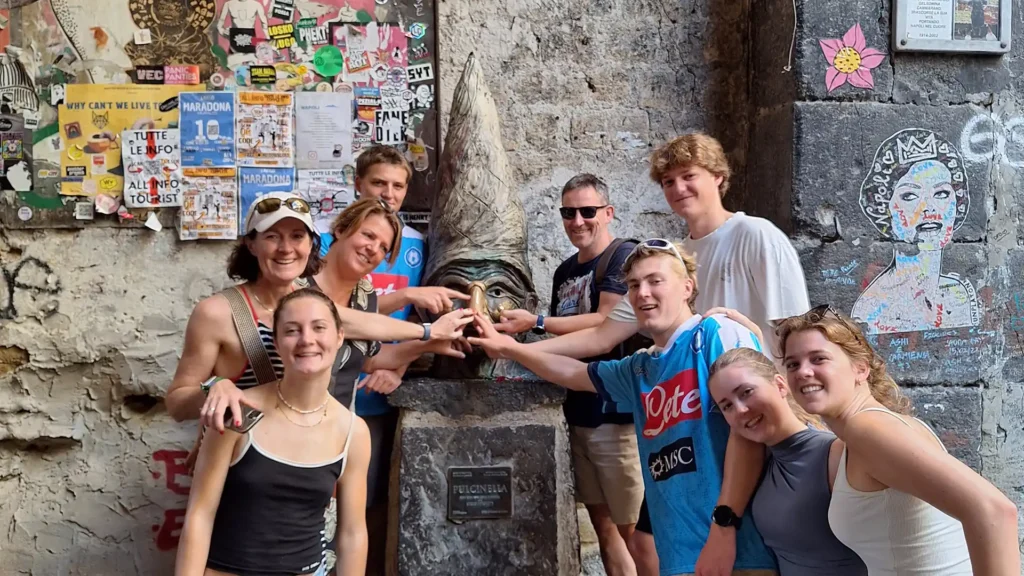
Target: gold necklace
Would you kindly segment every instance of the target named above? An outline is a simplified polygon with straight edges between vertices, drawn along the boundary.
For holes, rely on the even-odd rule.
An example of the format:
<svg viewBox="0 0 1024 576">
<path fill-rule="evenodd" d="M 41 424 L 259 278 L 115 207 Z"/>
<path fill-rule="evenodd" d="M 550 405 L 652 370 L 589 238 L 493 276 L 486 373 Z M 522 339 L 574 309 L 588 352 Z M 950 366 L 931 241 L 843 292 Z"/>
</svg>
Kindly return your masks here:
<svg viewBox="0 0 1024 576">
<path fill-rule="evenodd" d="M 249 291 L 258 305 L 259 305 L 269 312 L 273 313 L 276 309 L 276 306 L 272 308 L 263 303 L 259 297 L 254 289 Z"/>
<path fill-rule="evenodd" d="M 315 413 L 325 408 L 330 399 L 329 395 L 321 405 L 311 410 L 305 410 L 299 409 L 291 405 L 283 396 L 281 390 L 281 381 L 279 380 L 276 387 L 277 395 L 280 401 L 284 403 L 286 407 L 300 414 L 306 415 Z"/>
<path fill-rule="evenodd" d="M 282 413 L 288 421 L 297 426 L 309 428 L 315 427 L 322 423 L 325 419 L 327 415 L 327 409 L 325 408 L 320 418 L 317 422 L 310 424 L 306 424 L 298 422 L 289 417 L 287 411 L 282 411 Z"/>
</svg>

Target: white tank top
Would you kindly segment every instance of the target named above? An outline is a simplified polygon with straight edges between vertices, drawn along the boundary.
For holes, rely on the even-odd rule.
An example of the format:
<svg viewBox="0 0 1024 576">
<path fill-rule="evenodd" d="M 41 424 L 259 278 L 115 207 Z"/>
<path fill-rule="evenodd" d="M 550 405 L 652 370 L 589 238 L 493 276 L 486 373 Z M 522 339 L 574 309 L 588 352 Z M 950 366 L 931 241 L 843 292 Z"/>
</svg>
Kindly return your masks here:
<svg viewBox="0 0 1024 576">
<path fill-rule="evenodd" d="M 858 491 L 849 485 L 846 472 L 847 452 L 844 447 L 839 465 L 828 512 L 829 525 L 837 538 L 864 560 L 870 576 L 969 576 L 973 574 L 966 541 L 961 523 L 926 502 L 906 493 L 891 488 L 870 492 Z M 881 408 L 867 408 L 862 411 L 877 411 L 891 414 L 910 428 L 909 423 L 897 414 Z"/>
</svg>

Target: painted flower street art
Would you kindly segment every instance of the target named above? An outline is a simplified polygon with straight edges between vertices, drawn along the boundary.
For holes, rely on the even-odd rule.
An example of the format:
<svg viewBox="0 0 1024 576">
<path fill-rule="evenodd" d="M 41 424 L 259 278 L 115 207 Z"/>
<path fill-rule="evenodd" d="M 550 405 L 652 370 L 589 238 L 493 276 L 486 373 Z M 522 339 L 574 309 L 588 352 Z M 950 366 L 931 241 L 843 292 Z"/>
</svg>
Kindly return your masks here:
<svg viewBox="0 0 1024 576">
<path fill-rule="evenodd" d="M 871 72 L 884 61 L 886 54 L 876 49 L 867 47 L 866 40 L 859 22 L 849 29 L 841 39 L 823 39 L 818 41 L 829 66 L 826 72 L 825 82 L 827 90 L 830 93 L 847 83 L 858 88 L 874 89 L 874 82 Z"/>
<path fill-rule="evenodd" d="M 886 139 L 876 151 L 870 170 L 861 186 L 860 203 L 863 212 L 883 236 L 895 242 L 893 260 L 862 292 L 853 306 L 851 317 L 865 323 L 869 333 L 892 333 L 966 327 L 979 325 L 979 304 L 975 290 L 970 281 L 954 273 L 941 271 L 943 252 L 967 217 L 970 201 L 968 179 L 962 155 L 952 144 L 931 130 L 916 128 L 899 131 Z"/>
</svg>

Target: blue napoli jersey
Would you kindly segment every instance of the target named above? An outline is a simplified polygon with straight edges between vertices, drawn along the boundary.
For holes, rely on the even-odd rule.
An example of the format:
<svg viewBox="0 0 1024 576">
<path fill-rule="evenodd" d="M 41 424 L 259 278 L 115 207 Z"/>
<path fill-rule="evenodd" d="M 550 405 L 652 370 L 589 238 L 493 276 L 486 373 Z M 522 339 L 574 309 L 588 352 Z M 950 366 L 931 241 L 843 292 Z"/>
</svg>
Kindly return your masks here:
<svg viewBox="0 0 1024 576">
<path fill-rule="evenodd" d="M 425 243 L 423 235 L 414 229 L 407 226 L 403 228 L 400 254 L 393 265 L 384 260 L 370 275 L 369 278 L 379 297 L 406 287 L 417 287 L 421 281 L 425 263 Z M 371 416 L 387 413 L 391 409 L 384 395 L 361 388 L 356 396 L 356 413 L 361 416 Z M 389 316 L 402 320 L 407 320 L 413 308 L 411 305 L 394 312 Z"/>
<path fill-rule="evenodd" d="M 665 349 L 640 351 L 624 359 L 590 363 L 587 372 L 599 393 L 633 412 L 643 471 L 647 501 L 659 558 L 662 576 L 692 572 L 710 531 L 711 515 L 720 494 L 729 426 L 715 405 L 707 386 L 709 368 L 718 356 L 730 349 L 744 347 L 761 350 L 759 342 L 749 330 L 722 315 L 706 318 L 695 316 L 679 327 Z M 738 531 L 736 569 L 775 569 L 775 562 L 748 516 Z"/>
</svg>

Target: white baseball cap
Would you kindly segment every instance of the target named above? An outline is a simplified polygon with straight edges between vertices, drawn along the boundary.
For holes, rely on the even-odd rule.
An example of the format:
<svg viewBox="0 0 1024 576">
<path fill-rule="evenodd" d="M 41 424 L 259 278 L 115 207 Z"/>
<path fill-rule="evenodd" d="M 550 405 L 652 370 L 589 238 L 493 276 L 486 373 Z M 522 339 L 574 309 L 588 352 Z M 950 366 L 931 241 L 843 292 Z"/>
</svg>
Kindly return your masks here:
<svg viewBox="0 0 1024 576">
<path fill-rule="evenodd" d="M 300 220 L 312 233 L 317 234 L 311 215 L 309 204 L 295 192 L 272 192 L 257 197 L 250 206 L 246 219 L 245 231 L 247 235 L 253 231 L 261 233 L 266 231 L 280 221 L 286 218 L 294 218 Z"/>
</svg>

